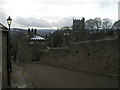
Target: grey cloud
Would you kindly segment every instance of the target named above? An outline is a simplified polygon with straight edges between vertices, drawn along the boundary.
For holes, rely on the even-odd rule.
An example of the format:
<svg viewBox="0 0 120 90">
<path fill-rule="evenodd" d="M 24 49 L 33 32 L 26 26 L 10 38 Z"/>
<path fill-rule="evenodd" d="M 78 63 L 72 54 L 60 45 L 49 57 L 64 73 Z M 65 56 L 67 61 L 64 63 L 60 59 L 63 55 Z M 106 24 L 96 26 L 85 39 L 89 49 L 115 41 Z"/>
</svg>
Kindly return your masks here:
<svg viewBox="0 0 120 90">
<path fill-rule="evenodd" d="M 45 20 L 40 18 L 41 19 L 38 19 L 31 17 L 28 18 L 16 17 L 16 19 L 14 20 L 16 24 L 21 25 L 19 26 L 32 27 L 50 27 L 50 23 Z"/>
<path fill-rule="evenodd" d="M 7 23 L 6 19 L 8 18 L 5 12 L 3 12 L 0 8 L 0 23 L 4 24 L 5 26 Z"/>
<path fill-rule="evenodd" d="M 61 19 L 59 19 L 59 21 L 54 22 L 50 23 L 46 20 L 42 19 L 43 18 L 38 19 L 31 17 L 27 18 L 17 17 L 16 18 L 14 21 L 14 24 L 15 22 L 18 26 L 25 27 L 44 27 L 48 28 L 53 27 L 58 27 L 67 26 L 71 26 L 72 24 L 72 17 L 65 17 Z"/>
<path fill-rule="evenodd" d="M 107 5 L 112 3 L 116 3 L 120 0 L 88 0 L 90 1 L 86 0 L 36 0 L 37 3 L 47 4 L 52 5 L 71 5 L 76 4 L 74 5 L 87 4 L 94 4 L 98 3 L 103 6 L 107 6 Z"/>
<path fill-rule="evenodd" d="M 88 2 L 81 0 L 35 0 L 39 3 L 53 5 L 67 5 L 80 4 L 84 4 Z"/>
<path fill-rule="evenodd" d="M 0 0 L 0 6 L 5 5 L 7 3 L 8 3 L 9 0 Z"/>
<path fill-rule="evenodd" d="M 99 6 L 103 8 L 107 8 L 108 6 L 108 8 L 112 6 L 117 4 L 119 0 L 98 0 Z"/>
<path fill-rule="evenodd" d="M 56 22 L 53 22 L 52 25 L 58 27 L 67 26 L 71 26 L 72 25 L 72 21 L 73 17 L 72 16 L 70 17 L 65 17 Z"/>
<path fill-rule="evenodd" d="M 40 0 L 42 1 L 37 0 L 37 2 L 40 2 L 44 4 L 50 4 L 54 5 L 58 4 L 56 5 L 61 4 L 59 5 L 63 4 L 67 4 L 71 2 L 67 0 Z"/>
</svg>

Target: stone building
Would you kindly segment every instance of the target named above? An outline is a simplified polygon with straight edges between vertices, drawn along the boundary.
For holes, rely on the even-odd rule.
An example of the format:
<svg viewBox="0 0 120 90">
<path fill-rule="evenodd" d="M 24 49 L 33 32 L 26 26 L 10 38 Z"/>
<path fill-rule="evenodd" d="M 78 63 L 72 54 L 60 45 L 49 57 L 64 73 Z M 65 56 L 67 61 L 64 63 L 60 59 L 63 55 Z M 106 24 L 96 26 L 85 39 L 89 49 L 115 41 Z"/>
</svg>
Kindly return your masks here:
<svg viewBox="0 0 120 90">
<path fill-rule="evenodd" d="M 85 28 L 85 19 L 83 17 L 80 21 L 80 19 L 73 19 L 73 30 L 78 32 L 79 31 L 84 32 Z"/>
<path fill-rule="evenodd" d="M 7 39 L 8 35 L 8 30 L 5 26 L 0 23 L 0 88 L 4 88 L 8 86 L 9 78 L 8 63 L 7 65 L 8 57 L 7 59 L 8 51 L 8 47 L 7 49 L 8 46 L 8 42 L 7 44 L 8 40 L 7 42 L 8 38 Z"/>
<path fill-rule="evenodd" d="M 80 19 L 73 19 L 73 30 L 74 40 L 77 41 L 83 41 L 83 38 L 85 34 L 85 19 L 83 17 L 80 21 Z"/>
<path fill-rule="evenodd" d="M 42 36 L 41 38 L 36 32 L 37 32 L 36 28 L 35 30 L 31 29 L 32 30 L 28 29 L 28 33 L 18 41 L 17 42 L 17 53 L 16 51 L 17 55 L 16 56 L 17 60 L 24 61 L 35 61 L 39 60 L 40 57 L 39 56 L 40 53 L 39 52 L 41 49 L 45 47 L 45 40 Z"/>
<path fill-rule="evenodd" d="M 70 26 L 62 27 L 53 33 L 49 39 L 50 45 L 48 46 L 53 47 L 59 47 L 69 45 L 69 43 L 73 42 L 77 42 L 86 40 L 87 35 L 85 29 L 85 20 L 83 17 L 80 21 L 80 19 L 73 19 L 73 25 L 69 27 Z"/>
<path fill-rule="evenodd" d="M 48 45 L 48 47 L 64 47 L 68 46 L 71 41 L 73 41 L 72 37 L 73 38 L 72 34 L 73 36 L 73 32 L 71 28 L 72 27 L 63 27 L 53 33 L 48 39 L 47 41 Z"/>
</svg>

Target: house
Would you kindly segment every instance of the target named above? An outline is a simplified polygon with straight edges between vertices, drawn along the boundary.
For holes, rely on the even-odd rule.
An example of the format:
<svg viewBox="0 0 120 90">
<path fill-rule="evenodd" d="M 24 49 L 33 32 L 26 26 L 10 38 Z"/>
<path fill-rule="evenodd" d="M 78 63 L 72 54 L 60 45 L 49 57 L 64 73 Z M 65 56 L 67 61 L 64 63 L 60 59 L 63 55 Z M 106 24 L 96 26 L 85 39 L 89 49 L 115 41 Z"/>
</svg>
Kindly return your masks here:
<svg viewBox="0 0 120 90">
<path fill-rule="evenodd" d="M 9 82 L 10 78 L 9 77 L 8 62 L 7 63 L 8 60 L 8 56 L 7 58 L 8 54 L 8 47 L 7 49 L 8 45 L 8 42 L 7 44 L 8 40 L 8 28 L 4 26 L 4 25 L 0 23 L 0 88 L 4 88 L 8 87 Z"/>
<path fill-rule="evenodd" d="M 45 39 L 37 34 L 36 32 L 36 28 L 35 31 L 33 28 L 32 30 L 28 29 L 28 32 L 25 36 L 21 37 L 21 39 L 17 41 L 17 53 L 16 51 L 17 55 L 16 54 L 17 61 L 39 61 L 39 57 L 40 59 L 39 54 L 40 54 L 39 51 L 45 47 Z"/>
</svg>

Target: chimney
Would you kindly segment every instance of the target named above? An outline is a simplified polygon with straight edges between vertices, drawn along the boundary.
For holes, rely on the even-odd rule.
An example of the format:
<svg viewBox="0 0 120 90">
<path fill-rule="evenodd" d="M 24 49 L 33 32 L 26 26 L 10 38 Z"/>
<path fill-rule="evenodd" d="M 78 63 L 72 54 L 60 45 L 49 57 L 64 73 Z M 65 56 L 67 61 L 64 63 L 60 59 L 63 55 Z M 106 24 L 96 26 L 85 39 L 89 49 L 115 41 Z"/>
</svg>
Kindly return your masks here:
<svg viewBox="0 0 120 90">
<path fill-rule="evenodd" d="M 33 32 L 33 27 L 31 30 L 32 34 Z"/>
<path fill-rule="evenodd" d="M 37 33 L 37 29 L 36 28 L 34 32 L 35 32 L 36 35 Z"/>
<path fill-rule="evenodd" d="M 28 35 L 30 32 L 30 28 L 28 28 Z"/>
</svg>

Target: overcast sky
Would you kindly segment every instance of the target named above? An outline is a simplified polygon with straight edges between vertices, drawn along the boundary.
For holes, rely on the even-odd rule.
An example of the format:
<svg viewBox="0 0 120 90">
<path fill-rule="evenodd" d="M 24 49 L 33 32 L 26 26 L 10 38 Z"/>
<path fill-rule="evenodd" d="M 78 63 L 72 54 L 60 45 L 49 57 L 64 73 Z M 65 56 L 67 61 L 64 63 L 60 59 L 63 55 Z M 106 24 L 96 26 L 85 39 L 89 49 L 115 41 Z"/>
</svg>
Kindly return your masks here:
<svg viewBox="0 0 120 90">
<path fill-rule="evenodd" d="M 81 17 L 85 17 L 86 20 L 91 18 L 100 17 L 101 19 L 106 18 L 110 18 L 113 22 L 118 20 L 118 1 L 120 0 L 0 0 L 0 23 L 7 25 L 6 20 L 10 15 L 13 20 L 12 25 L 12 27 L 29 28 L 27 27 L 45 28 L 49 28 L 67 26 L 71 26 L 73 17 L 79 18 Z"/>
</svg>

